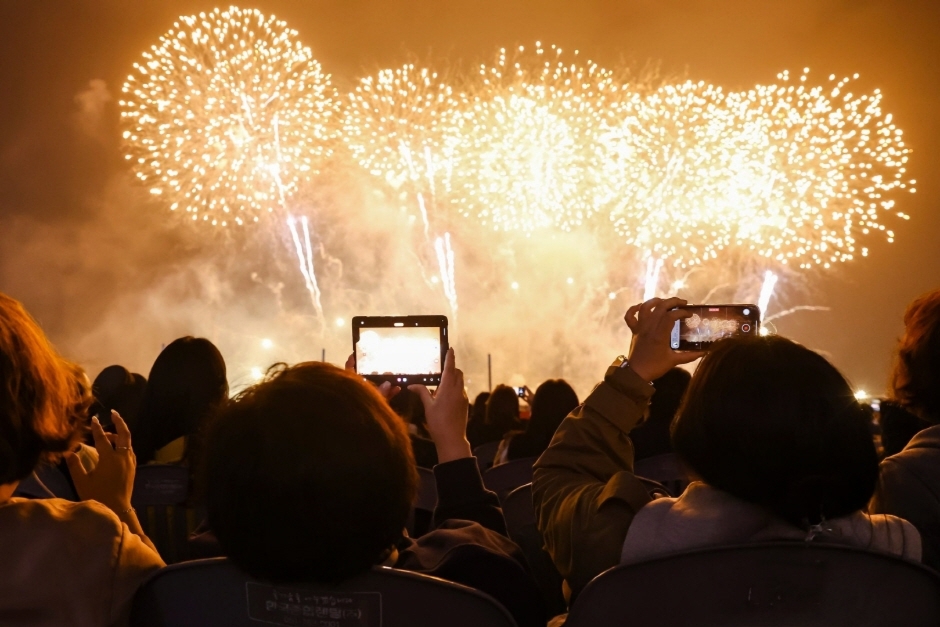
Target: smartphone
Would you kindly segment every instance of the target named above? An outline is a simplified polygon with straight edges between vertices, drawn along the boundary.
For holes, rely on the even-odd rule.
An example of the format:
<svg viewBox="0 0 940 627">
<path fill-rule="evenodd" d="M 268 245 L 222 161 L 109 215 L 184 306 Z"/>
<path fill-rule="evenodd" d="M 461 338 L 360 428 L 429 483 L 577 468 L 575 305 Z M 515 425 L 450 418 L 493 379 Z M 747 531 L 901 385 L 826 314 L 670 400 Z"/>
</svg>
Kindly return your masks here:
<svg viewBox="0 0 940 627">
<path fill-rule="evenodd" d="M 690 317 L 676 321 L 671 334 L 670 343 L 672 350 L 685 351 L 709 350 L 715 341 L 741 335 L 758 335 L 760 330 L 760 309 L 754 304 L 720 304 L 718 305 L 686 305 L 675 308 L 693 312 Z"/>
<path fill-rule="evenodd" d="M 388 381 L 401 386 L 412 384 L 439 385 L 448 346 L 448 320 L 446 316 L 429 315 L 425 316 L 357 316 L 352 319 L 353 350 L 355 359 L 356 372 L 368 380 L 378 383 Z"/>
<path fill-rule="evenodd" d="M 516 387 L 514 388 L 516 392 L 518 397 L 523 398 L 526 396 L 526 390 L 525 386 L 521 386 L 523 387 Z"/>
</svg>

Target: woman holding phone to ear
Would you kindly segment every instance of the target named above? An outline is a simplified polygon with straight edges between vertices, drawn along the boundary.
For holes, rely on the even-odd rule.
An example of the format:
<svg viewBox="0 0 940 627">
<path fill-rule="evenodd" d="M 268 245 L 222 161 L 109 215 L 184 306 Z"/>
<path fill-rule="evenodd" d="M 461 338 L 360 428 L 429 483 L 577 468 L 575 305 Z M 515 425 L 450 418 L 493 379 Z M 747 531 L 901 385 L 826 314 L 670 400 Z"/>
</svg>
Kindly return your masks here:
<svg viewBox="0 0 940 627">
<path fill-rule="evenodd" d="M 783 337 L 740 337 L 718 341 L 709 353 L 672 351 L 669 335 L 676 321 L 692 314 L 675 308 L 685 300 L 656 298 L 630 308 L 624 318 L 634 335 L 629 357 L 619 356 L 608 369 L 603 382 L 563 422 L 545 453 L 536 463 L 533 482 L 533 500 L 546 547 L 565 580 L 572 600 L 593 577 L 613 566 L 678 551 L 745 542 L 822 539 L 920 559 L 920 536 L 910 523 L 891 516 L 868 516 L 862 512 L 876 487 L 877 459 L 865 416 L 843 376 L 821 356 Z M 673 367 L 703 357 L 671 430 L 676 453 L 700 481 L 694 481 L 680 497 L 652 500 L 633 472 L 633 449 L 628 434 L 642 416 L 655 390 L 651 382 Z"/>
</svg>

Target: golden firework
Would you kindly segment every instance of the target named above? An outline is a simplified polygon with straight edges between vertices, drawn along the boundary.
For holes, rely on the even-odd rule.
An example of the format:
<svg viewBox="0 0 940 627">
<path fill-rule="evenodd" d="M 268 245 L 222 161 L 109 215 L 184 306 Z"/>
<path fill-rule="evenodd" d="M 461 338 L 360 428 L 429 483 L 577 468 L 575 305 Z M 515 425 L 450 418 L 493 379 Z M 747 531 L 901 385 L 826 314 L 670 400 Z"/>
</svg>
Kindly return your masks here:
<svg viewBox="0 0 940 627">
<path fill-rule="evenodd" d="M 454 204 L 461 214 L 497 230 L 529 232 L 546 227 L 570 230 L 584 224 L 597 210 L 595 195 L 602 170 L 601 155 L 597 149 L 602 122 L 609 113 L 609 103 L 619 98 L 626 87 L 615 80 L 612 73 L 589 61 L 582 63 L 576 52 L 568 59 L 556 45 L 544 50 L 538 42 L 534 50 L 528 52 L 521 46 L 511 53 L 501 48 L 494 65 L 481 65 L 466 99 L 467 110 L 461 119 L 460 136 L 454 169 Z"/>
<path fill-rule="evenodd" d="M 909 152 L 890 116 L 881 112 L 881 91 L 857 96 L 843 91 L 850 80 L 830 77 L 831 87 L 806 87 L 808 68 L 795 86 L 786 72 L 779 74 L 780 83 L 729 94 L 703 82 L 663 86 L 649 96 L 620 100 L 618 120 L 606 129 L 601 143 L 606 153 L 601 200 L 608 207 L 616 231 L 647 254 L 683 268 L 707 262 L 729 247 L 781 264 L 830 267 L 832 263 L 854 259 L 858 236 L 884 230 L 890 242 L 895 234 L 880 222 L 880 215 L 895 210 L 894 190 L 915 190 L 905 175 Z"/>
<path fill-rule="evenodd" d="M 181 17 L 135 65 L 123 88 L 124 98 L 120 101 L 127 160 L 152 194 L 165 198 L 171 209 L 188 212 L 192 219 L 222 226 L 258 221 L 260 215 L 282 205 L 331 153 L 331 122 L 336 102 L 329 80 L 308 48 L 293 40 L 298 34 L 281 21 L 256 11 L 233 8 Z"/>
</svg>

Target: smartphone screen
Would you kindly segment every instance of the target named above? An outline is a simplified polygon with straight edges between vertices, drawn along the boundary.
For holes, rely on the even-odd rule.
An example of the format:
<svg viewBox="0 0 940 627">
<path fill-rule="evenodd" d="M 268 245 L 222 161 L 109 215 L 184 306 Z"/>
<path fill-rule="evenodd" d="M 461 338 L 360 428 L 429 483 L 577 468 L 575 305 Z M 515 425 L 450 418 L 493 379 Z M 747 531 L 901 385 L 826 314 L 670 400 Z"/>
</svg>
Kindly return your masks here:
<svg viewBox="0 0 940 627">
<path fill-rule="evenodd" d="M 718 340 L 739 335 L 758 335 L 760 327 L 760 312 L 757 306 L 752 304 L 733 304 L 729 305 L 685 305 L 677 308 L 692 311 L 692 316 L 676 322 L 671 334 L 670 343 L 672 350 L 707 350 Z"/>
<path fill-rule="evenodd" d="M 360 317 L 353 318 L 353 342 L 357 373 L 370 380 L 378 382 L 389 381 L 399 384 L 421 383 L 431 385 L 439 384 L 447 349 L 447 318 L 443 316 Z"/>
</svg>

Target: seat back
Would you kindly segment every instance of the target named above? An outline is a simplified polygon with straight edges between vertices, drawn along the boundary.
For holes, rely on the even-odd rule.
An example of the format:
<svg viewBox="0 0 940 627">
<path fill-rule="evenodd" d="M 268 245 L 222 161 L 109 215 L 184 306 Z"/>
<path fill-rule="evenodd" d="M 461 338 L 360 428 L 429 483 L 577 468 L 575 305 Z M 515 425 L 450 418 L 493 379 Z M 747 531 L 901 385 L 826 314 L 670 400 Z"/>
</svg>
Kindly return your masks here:
<svg viewBox="0 0 940 627">
<path fill-rule="evenodd" d="M 483 472 L 492 467 L 500 442 L 496 441 L 497 442 L 489 442 L 478 446 L 473 449 L 473 455 L 476 457 L 478 466 L 481 472 Z"/>
<path fill-rule="evenodd" d="M 800 542 L 725 546 L 677 554 L 636 564 L 615 567 L 596 577 L 580 594 L 571 609 L 566 627 L 601 627 L 628 624 L 635 627 L 659 625 L 737 626 L 874 627 L 901 625 L 915 627 L 940 624 L 940 576 L 925 566 L 885 554 L 850 547 Z"/>
<path fill-rule="evenodd" d="M 671 496 L 679 496 L 689 484 L 690 480 L 674 453 L 668 453 L 637 460 L 634 464 L 634 473 L 638 476 L 653 480 L 663 485 L 669 492 Z"/>
<path fill-rule="evenodd" d="M 515 627 L 515 622 L 505 608 L 486 594 L 470 588 L 432 577 L 383 567 L 377 567 L 339 586 L 329 587 L 313 584 L 272 584 L 256 580 L 240 572 L 223 557 L 170 566 L 156 573 L 138 592 L 134 600 L 130 624 L 134 627 L 255 627 L 264 624 L 289 625 L 335 625 L 341 627 L 437 627 L 443 625 L 454 627 Z"/>
<path fill-rule="evenodd" d="M 543 548 L 543 538 L 537 527 L 537 521 L 532 499 L 532 484 L 528 483 L 511 491 L 501 502 L 509 536 L 523 551 L 545 606 L 548 617 L 564 613 L 568 609 L 562 590 L 563 580 L 549 555 Z"/>
<path fill-rule="evenodd" d="M 189 495 L 189 471 L 187 467 L 173 464 L 150 464 L 137 467 L 132 496 L 132 505 L 137 509 L 142 528 L 157 548 L 166 563 L 175 563 L 189 558 L 187 549 L 189 535 L 201 521 L 193 508 L 187 507 Z"/>
<path fill-rule="evenodd" d="M 495 492 L 499 495 L 501 500 L 512 490 L 532 481 L 533 473 L 533 466 L 537 458 L 532 457 L 510 461 L 506 463 L 494 466 L 483 472 L 483 483 L 486 488 Z"/>
</svg>

